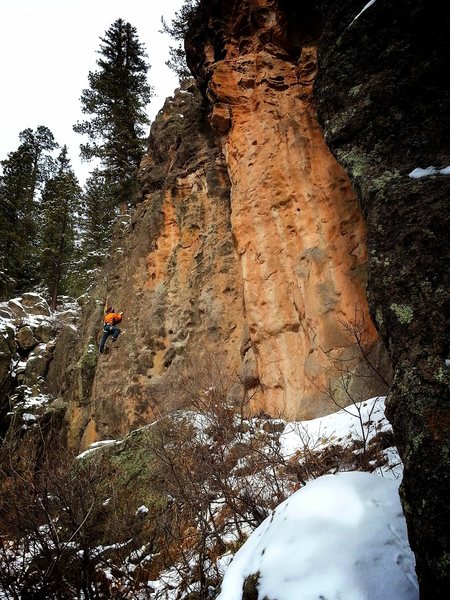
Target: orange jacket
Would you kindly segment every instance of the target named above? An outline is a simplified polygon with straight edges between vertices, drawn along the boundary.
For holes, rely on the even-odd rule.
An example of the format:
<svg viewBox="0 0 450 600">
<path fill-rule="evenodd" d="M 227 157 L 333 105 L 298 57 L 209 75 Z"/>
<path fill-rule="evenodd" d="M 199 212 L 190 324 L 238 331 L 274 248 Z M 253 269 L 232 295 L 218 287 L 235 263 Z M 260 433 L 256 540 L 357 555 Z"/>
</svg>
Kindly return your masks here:
<svg viewBox="0 0 450 600">
<path fill-rule="evenodd" d="M 113 325 L 122 321 L 122 314 L 120 313 L 115 313 L 111 312 L 111 313 L 106 314 L 104 318 L 104 324 L 107 325 Z"/>
</svg>

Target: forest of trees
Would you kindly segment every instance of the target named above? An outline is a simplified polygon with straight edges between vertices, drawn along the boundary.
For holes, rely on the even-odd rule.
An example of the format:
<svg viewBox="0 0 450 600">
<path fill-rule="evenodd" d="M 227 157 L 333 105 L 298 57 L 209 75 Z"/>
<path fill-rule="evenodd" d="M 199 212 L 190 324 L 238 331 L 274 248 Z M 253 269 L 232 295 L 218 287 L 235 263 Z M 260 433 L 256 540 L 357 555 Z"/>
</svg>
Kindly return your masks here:
<svg viewBox="0 0 450 600">
<path fill-rule="evenodd" d="M 95 165 L 82 190 L 69 159 L 66 145 L 60 146 L 49 129 L 42 125 L 35 129 L 27 128 L 20 132 L 18 148 L 10 152 L 5 160 L 1 161 L 0 190 L 0 224 L 3 234 L 0 239 L 0 301 L 30 289 L 46 291 L 55 309 L 60 294 L 76 295 L 86 290 L 86 273 L 93 274 L 108 254 L 113 230 L 118 216 L 133 206 L 135 191 L 135 175 L 145 148 L 145 139 L 149 122 L 146 109 L 152 95 L 152 89 L 147 80 L 149 65 L 144 47 L 139 41 L 136 29 L 122 19 L 117 19 L 101 38 L 97 70 L 88 74 L 89 88 L 83 90 L 80 98 L 82 111 L 87 116 L 86 120 L 75 124 L 73 129 L 89 140 L 79 146 L 82 159 L 89 161 L 95 159 Z"/>
</svg>

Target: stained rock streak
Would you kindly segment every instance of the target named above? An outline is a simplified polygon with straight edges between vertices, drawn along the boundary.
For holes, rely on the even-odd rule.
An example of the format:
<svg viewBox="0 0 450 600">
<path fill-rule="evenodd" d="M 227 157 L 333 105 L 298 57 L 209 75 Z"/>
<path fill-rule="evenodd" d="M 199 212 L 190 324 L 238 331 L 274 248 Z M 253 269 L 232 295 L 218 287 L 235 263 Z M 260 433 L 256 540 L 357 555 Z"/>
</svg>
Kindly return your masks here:
<svg viewBox="0 0 450 600">
<path fill-rule="evenodd" d="M 316 47 L 310 43 L 293 43 L 288 37 L 284 15 L 275 1 L 259 0 L 243 3 L 237 20 L 233 11 L 218 7 L 209 16 L 210 29 L 199 39 L 193 36 L 195 46 L 188 57 L 198 77 L 207 82 L 206 94 L 211 104 L 210 121 L 220 136 L 231 182 L 231 224 L 243 280 L 244 309 L 250 342 L 247 347 L 256 370 L 253 379 L 261 384 L 253 396 L 253 407 L 275 414 L 310 417 L 331 409 L 324 399 L 324 389 L 335 387 L 340 375 L 334 365 L 356 355 L 342 322 L 353 320 L 356 312 L 365 325 L 364 338 L 368 348 L 376 346 L 377 334 L 369 316 L 365 294 L 365 267 L 366 261 L 365 226 L 348 178 L 327 147 L 317 120 L 313 100 L 313 87 L 317 66 Z"/>
</svg>

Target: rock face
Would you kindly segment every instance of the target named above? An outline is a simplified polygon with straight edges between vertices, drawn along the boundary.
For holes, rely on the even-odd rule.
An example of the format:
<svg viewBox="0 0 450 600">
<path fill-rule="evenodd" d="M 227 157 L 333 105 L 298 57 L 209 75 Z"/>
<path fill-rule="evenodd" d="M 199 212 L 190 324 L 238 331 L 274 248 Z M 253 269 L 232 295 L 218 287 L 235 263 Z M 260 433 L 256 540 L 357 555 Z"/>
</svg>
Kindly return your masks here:
<svg viewBox="0 0 450 600">
<path fill-rule="evenodd" d="M 348 177 L 327 148 L 315 113 L 312 90 L 317 68 L 317 54 L 311 34 L 296 35 L 277 2 L 245 2 L 234 19 L 232 5 L 215 2 L 201 16 L 201 24 L 188 39 L 189 57 L 203 97 L 191 82 L 169 99 L 152 126 L 147 155 L 143 159 L 139 176 L 142 197 L 130 220 L 123 221 L 104 280 L 86 307 L 77 363 L 65 396 L 71 403 L 69 418 L 72 445 L 84 447 L 96 440 L 123 434 L 150 421 L 170 404 L 168 385 L 183 364 L 192 363 L 194 371 L 207 358 L 224 364 L 242 386 L 234 401 L 241 401 L 244 393 L 252 411 L 306 418 L 335 410 L 332 400 L 348 404 L 350 397 L 359 400 L 384 391 L 386 386 L 375 373 L 389 368 L 369 314 L 365 295 L 366 259 L 365 226 Z M 99 358 L 97 351 L 104 302 L 125 313 L 120 340 Z M 361 360 L 361 350 L 370 361 Z"/>
<path fill-rule="evenodd" d="M 104 286 L 97 289 L 97 296 L 86 309 L 86 320 L 81 333 L 85 341 L 77 367 L 75 391 L 71 388 L 67 397 L 75 397 L 69 417 L 72 444 L 84 447 L 99 438 L 116 436 L 148 423 L 171 402 L 169 390 L 164 388 L 166 378 L 179 367 L 180 357 L 192 357 L 194 370 L 200 366 L 206 355 L 227 362 L 235 372 L 239 367 L 239 351 L 243 336 L 242 291 L 241 277 L 235 257 L 230 221 L 229 182 L 223 155 L 205 118 L 200 95 L 192 84 L 167 101 L 152 128 L 148 155 L 144 158 L 140 174 L 142 200 L 113 250 L 113 263 L 106 275 Z M 105 299 L 124 314 L 119 341 L 99 357 L 97 350 Z"/>
<path fill-rule="evenodd" d="M 6 433 L 7 426 L 4 422 L 4 416 L 9 409 L 8 398 L 12 388 L 13 384 L 10 376 L 12 361 L 16 353 L 15 331 L 5 318 L 9 314 L 2 311 L 0 318 L 0 415 L 1 419 L 0 430 L 0 438 Z"/>
<path fill-rule="evenodd" d="M 438 15 L 427 2 L 419 0 L 396 3 L 375 2 L 354 20 L 365 4 L 362 0 L 343 3 L 320 2 L 323 12 L 327 17 L 319 47 L 320 68 L 315 93 L 328 144 L 347 171 L 357 192 L 368 227 L 369 273 L 369 303 L 394 364 L 394 383 L 388 398 L 388 413 L 405 468 L 401 491 L 412 547 L 416 554 L 422 599 L 444 598 L 450 588 L 450 539 L 447 526 L 450 501 L 449 443 L 450 439 L 450 370 L 448 366 L 450 331 L 450 294 L 448 256 L 450 226 L 448 204 L 450 177 L 444 173 L 450 162 L 448 119 L 449 86 L 445 74 L 448 54 L 449 10 Z"/>
<path fill-rule="evenodd" d="M 98 439 L 113 437 L 144 425 L 170 405 L 168 383 L 187 361 L 195 372 L 206 360 L 221 361 L 242 384 L 237 400 L 251 397 L 251 410 L 275 415 L 312 416 L 335 409 L 326 391 L 337 384 L 342 364 L 349 370 L 346 390 L 333 390 L 333 396 L 344 403 L 347 390 L 358 400 L 382 391 L 384 385 L 367 377 L 367 365 L 359 364 L 354 340 L 341 322 L 357 319 L 361 325 L 361 342 L 373 358 L 380 353 L 375 330 L 368 315 L 365 293 L 365 230 L 354 195 L 346 175 L 326 147 L 311 102 L 311 89 L 316 67 L 314 48 L 306 49 L 299 67 L 258 50 L 241 61 L 247 78 L 254 78 L 253 87 L 236 80 L 241 67 L 236 57 L 217 65 L 217 75 L 210 87 L 223 100 L 209 120 L 211 105 L 204 102 L 192 82 L 167 101 L 154 123 L 140 173 L 141 202 L 120 233 L 104 281 L 85 310 L 86 317 L 82 332 L 81 354 L 65 397 L 72 401 L 69 416 L 71 444 L 83 448 Z M 99 358 L 97 350 L 105 301 L 124 313 L 120 340 Z M 261 74 L 256 67 L 260 61 L 274 61 Z"/>
<path fill-rule="evenodd" d="M 340 400 L 349 402 L 339 396 L 343 364 L 351 378 L 355 373 L 355 341 L 344 324 L 358 320 L 361 325 L 365 348 L 372 349 L 377 343 L 377 334 L 369 316 L 365 292 L 366 274 L 366 230 L 356 198 L 346 174 L 326 146 L 316 115 L 312 93 L 317 67 L 317 52 L 313 43 L 317 24 L 313 12 L 304 28 L 295 32 L 281 3 L 267 0 L 249 2 L 202 4 L 198 22 L 187 37 L 188 63 L 201 84 L 210 103 L 210 121 L 220 138 L 231 182 L 231 225 L 243 283 L 244 314 L 248 335 L 243 346 L 245 378 L 255 385 L 253 405 L 271 414 L 283 413 L 293 417 L 312 417 L 330 410 L 330 399 L 323 391 L 329 389 Z M 366 394 L 382 391 L 371 382 L 367 384 Z"/>
</svg>

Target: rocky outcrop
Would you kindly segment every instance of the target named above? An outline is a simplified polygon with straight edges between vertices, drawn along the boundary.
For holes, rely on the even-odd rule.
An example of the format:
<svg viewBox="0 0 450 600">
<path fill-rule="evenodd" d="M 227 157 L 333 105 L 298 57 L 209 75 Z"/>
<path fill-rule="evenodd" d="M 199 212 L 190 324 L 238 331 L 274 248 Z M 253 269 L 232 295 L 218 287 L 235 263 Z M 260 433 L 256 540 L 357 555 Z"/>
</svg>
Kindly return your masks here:
<svg viewBox="0 0 450 600">
<path fill-rule="evenodd" d="M 114 437 L 150 422 L 162 411 L 173 405 L 176 396 L 164 382 L 180 367 L 181 359 L 191 360 L 194 369 L 200 368 L 204 360 L 215 360 L 232 370 L 234 378 L 239 369 L 239 351 L 243 335 L 241 277 L 235 258 L 230 220 L 229 181 L 223 155 L 206 120 L 200 96 L 195 86 L 188 84 L 167 101 L 152 127 L 147 155 L 142 162 L 140 174 L 141 202 L 116 239 L 111 263 L 107 268 L 103 285 L 99 287 L 86 307 L 82 336 L 84 341 L 67 397 L 72 401 L 69 415 L 71 444 L 84 448 L 94 440 Z M 124 313 L 120 340 L 99 357 L 97 350 L 105 300 Z"/>
<path fill-rule="evenodd" d="M 5 422 L 4 417 L 9 408 L 8 399 L 13 386 L 13 382 L 10 376 L 12 361 L 16 352 L 15 331 L 9 322 L 8 314 L 4 309 L 0 308 L 0 439 L 6 433 L 8 425 Z"/>
<path fill-rule="evenodd" d="M 210 121 L 221 141 L 231 182 L 231 225 L 243 281 L 244 315 L 248 334 L 243 346 L 244 373 L 254 387 L 253 405 L 271 414 L 311 417 L 332 410 L 331 396 L 339 402 L 348 403 L 361 376 L 365 377 L 365 395 L 380 392 L 382 388 L 356 368 L 355 342 L 346 325 L 359 321 L 365 348 L 372 351 L 377 345 L 377 335 L 368 313 L 365 289 L 367 256 L 365 225 L 348 177 L 327 147 L 317 120 L 312 92 L 317 69 L 317 54 L 314 42 L 319 30 L 315 12 L 308 11 L 302 28 L 296 30 L 282 4 L 272 0 L 256 0 L 240 3 L 202 3 L 198 18 L 187 37 L 188 62 L 210 103 Z M 342 372 L 347 376 L 347 389 L 342 389 Z"/>
<path fill-rule="evenodd" d="M 252 412 L 309 417 L 335 410 L 333 402 L 346 403 L 383 392 L 386 386 L 378 376 L 389 369 L 369 314 L 365 297 L 366 265 L 365 226 L 348 177 L 325 145 L 311 95 L 318 64 L 311 34 L 307 33 L 307 43 L 287 26 L 288 21 L 276 2 L 245 2 L 236 21 L 230 6 L 213 3 L 201 17 L 203 25 L 193 29 L 189 59 L 204 97 L 191 81 L 168 100 L 152 126 L 148 149 L 139 173 L 141 200 L 130 219 L 124 217 L 102 282 L 86 307 L 80 346 L 64 397 L 69 401 L 70 443 L 83 448 L 99 439 L 112 437 L 148 423 L 177 400 L 167 389 L 183 365 L 190 364 L 196 369 L 206 360 L 223 363 L 241 387 L 234 401 L 249 401 Z M 97 350 L 105 301 L 124 313 L 121 340 L 100 357 Z"/>
<path fill-rule="evenodd" d="M 365 230 L 348 178 L 324 144 L 311 101 L 311 88 L 315 73 L 315 51 L 311 48 L 304 52 L 300 69 L 286 58 L 279 60 L 263 53 L 242 60 L 246 78 L 254 78 L 253 87 L 236 82 L 241 64 L 225 61 L 215 68 L 214 94 L 224 94 L 218 111 L 205 103 L 192 81 L 168 100 L 152 126 L 148 150 L 140 169 L 141 201 L 118 235 L 104 279 L 86 307 L 80 350 L 65 397 L 69 400 L 70 444 L 83 448 L 99 439 L 114 437 L 146 424 L 177 401 L 177 393 L 169 392 L 169 384 L 186 363 L 194 370 L 205 368 L 205 361 L 217 361 L 242 386 L 235 400 L 250 399 L 252 412 L 312 416 L 335 409 L 329 395 L 339 402 L 348 402 L 347 391 L 357 400 L 381 392 L 384 385 L 370 378 L 346 323 L 358 319 L 364 351 L 379 359 L 380 350 L 365 299 Z M 124 311 L 121 340 L 100 357 L 97 350 L 104 302 Z M 260 60 L 273 62 L 275 84 L 268 78 L 269 65 L 261 74 L 255 66 Z M 337 385 L 345 370 L 345 390 Z"/>
<path fill-rule="evenodd" d="M 422 599 L 444 598 L 450 588 L 450 539 L 447 526 L 450 501 L 449 456 L 450 428 L 450 370 L 448 366 L 450 331 L 450 294 L 448 256 L 450 223 L 448 210 L 450 153 L 448 123 L 449 86 L 443 74 L 447 71 L 449 11 L 437 14 L 429 3 L 419 0 L 397 3 L 375 2 L 360 13 L 366 3 L 362 0 L 343 3 L 320 2 L 326 18 L 319 48 L 320 71 L 315 90 L 319 111 L 328 144 L 347 171 L 357 192 L 368 229 L 369 303 L 379 329 L 388 347 L 395 369 L 394 384 L 388 397 L 388 412 L 405 467 L 402 496 L 412 546 L 416 554 Z"/>
<path fill-rule="evenodd" d="M 448 87 L 442 84 L 442 73 L 446 71 L 448 12 L 439 18 L 424 1 L 393 3 L 355 1 L 338 4 L 326 1 L 297 4 L 281 0 L 247 0 L 243 2 L 202 2 L 187 38 L 188 61 L 211 105 L 210 119 L 222 141 L 231 180 L 232 222 L 243 274 L 245 313 L 249 326 L 248 347 L 251 367 L 274 406 L 282 406 L 287 382 L 300 391 L 299 398 L 309 398 L 308 381 L 322 382 L 327 355 L 342 352 L 339 322 L 349 314 L 348 301 L 366 297 L 360 272 L 366 267 L 365 238 L 367 234 L 370 312 L 389 350 L 395 369 L 395 382 L 391 392 L 389 411 L 406 466 L 402 493 L 424 598 L 440 597 L 448 587 L 449 540 L 442 532 L 450 487 L 448 477 L 449 326 L 448 243 L 448 185 L 449 157 L 447 117 Z M 365 221 L 364 225 L 346 176 L 328 154 L 326 144 L 350 176 Z M 325 144 L 314 113 L 316 104 L 325 134 Z M 365 316 L 369 340 L 376 335 Z M 318 72 L 311 98 L 318 49 Z"/>
<path fill-rule="evenodd" d="M 51 311 L 45 299 L 37 293 L 27 293 L 20 297 L 0 304 L 0 414 L 1 420 L 0 439 L 7 438 L 7 445 L 20 443 L 20 438 L 28 429 L 30 424 L 49 422 L 49 414 L 55 412 L 53 404 L 57 401 L 63 387 L 64 378 L 61 371 L 66 372 L 71 359 L 69 337 L 73 340 L 76 329 L 75 323 L 78 318 L 78 311 L 72 307 L 65 306 L 57 314 Z M 59 373 L 54 366 L 60 363 L 64 365 Z M 59 418 L 63 418 L 65 412 L 58 409 Z"/>
</svg>

